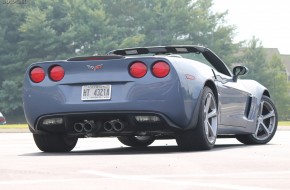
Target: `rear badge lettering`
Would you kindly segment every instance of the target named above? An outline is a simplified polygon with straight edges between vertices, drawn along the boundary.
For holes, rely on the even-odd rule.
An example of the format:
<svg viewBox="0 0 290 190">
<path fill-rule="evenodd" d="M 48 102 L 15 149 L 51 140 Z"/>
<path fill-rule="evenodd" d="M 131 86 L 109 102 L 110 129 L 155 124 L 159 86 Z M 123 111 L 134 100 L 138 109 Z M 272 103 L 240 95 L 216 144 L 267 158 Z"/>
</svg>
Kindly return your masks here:
<svg viewBox="0 0 290 190">
<path fill-rule="evenodd" d="M 104 66 L 102 64 L 100 65 L 93 66 L 89 65 L 86 65 L 88 69 L 95 71 L 100 69 Z"/>
</svg>

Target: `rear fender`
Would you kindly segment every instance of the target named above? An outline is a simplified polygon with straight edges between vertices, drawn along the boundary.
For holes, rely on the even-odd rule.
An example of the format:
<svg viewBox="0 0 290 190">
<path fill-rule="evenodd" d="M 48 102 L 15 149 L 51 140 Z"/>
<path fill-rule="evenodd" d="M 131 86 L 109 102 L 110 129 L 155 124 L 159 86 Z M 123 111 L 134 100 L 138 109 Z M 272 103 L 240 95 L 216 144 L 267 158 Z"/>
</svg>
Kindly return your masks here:
<svg viewBox="0 0 290 190">
<path fill-rule="evenodd" d="M 181 59 L 179 58 L 170 58 L 170 61 L 175 68 L 180 80 L 181 87 L 184 105 L 185 110 L 186 118 L 188 118 L 188 124 L 182 129 L 191 129 L 196 127 L 198 120 L 200 105 L 201 100 L 202 96 L 202 89 L 206 86 L 213 87 L 208 84 L 211 84 L 215 86 L 213 81 L 214 77 L 211 68 L 201 63 L 186 59 L 182 59 L 182 64 L 180 63 Z M 212 78 L 207 78 L 204 76 L 212 76 Z M 217 93 L 214 94 L 217 96 Z"/>
</svg>

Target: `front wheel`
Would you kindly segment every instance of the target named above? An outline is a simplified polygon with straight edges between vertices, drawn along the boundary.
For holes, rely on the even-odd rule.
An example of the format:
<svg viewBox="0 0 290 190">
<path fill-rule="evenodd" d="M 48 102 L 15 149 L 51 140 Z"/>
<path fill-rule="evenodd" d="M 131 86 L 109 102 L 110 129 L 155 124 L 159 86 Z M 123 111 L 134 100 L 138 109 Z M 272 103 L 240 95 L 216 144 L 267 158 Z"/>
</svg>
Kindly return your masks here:
<svg viewBox="0 0 290 190">
<path fill-rule="evenodd" d="M 257 120 L 257 127 L 254 134 L 244 135 L 239 135 L 237 136 L 237 140 L 245 144 L 251 145 L 258 144 L 265 144 L 269 142 L 273 137 L 277 129 L 278 120 L 278 116 L 277 111 L 273 102 L 269 97 L 265 96 L 263 96 L 261 100 L 258 117 Z"/>
<path fill-rule="evenodd" d="M 118 137 L 118 139 L 122 144 L 133 147 L 146 147 L 153 143 L 155 140 L 155 138 L 150 136 L 121 136 L 123 137 Z"/>
<path fill-rule="evenodd" d="M 44 152 L 68 152 L 72 150 L 75 146 L 77 144 L 78 138 L 74 137 L 69 137 L 62 135 L 47 135 L 33 134 L 33 137 L 36 144 L 39 149 Z"/>
<path fill-rule="evenodd" d="M 211 89 L 208 87 L 204 87 L 202 94 L 202 98 L 200 104 L 198 120 L 197 126 L 194 129 L 181 132 L 181 133 L 177 134 L 176 139 L 178 146 L 183 150 L 209 150 L 213 148 L 217 137 L 218 121 L 218 109 L 215 96 Z"/>
</svg>

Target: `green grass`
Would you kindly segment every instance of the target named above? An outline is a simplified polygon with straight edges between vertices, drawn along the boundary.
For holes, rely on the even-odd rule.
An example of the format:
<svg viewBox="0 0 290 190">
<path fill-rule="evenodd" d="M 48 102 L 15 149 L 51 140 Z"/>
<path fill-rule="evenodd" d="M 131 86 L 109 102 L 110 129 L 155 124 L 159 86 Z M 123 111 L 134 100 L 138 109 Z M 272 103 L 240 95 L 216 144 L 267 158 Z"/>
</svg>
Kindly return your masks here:
<svg viewBox="0 0 290 190">
<path fill-rule="evenodd" d="M 278 124 L 278 126 L 290 126 L 290 121 L 279 121 Z"/>
<path fill-rule="evenodd" d="M 4 125 L 0 125 L 0 129 L 28 129 L 28 125 L 26 124 L 8 124 Z"/>
</svg>

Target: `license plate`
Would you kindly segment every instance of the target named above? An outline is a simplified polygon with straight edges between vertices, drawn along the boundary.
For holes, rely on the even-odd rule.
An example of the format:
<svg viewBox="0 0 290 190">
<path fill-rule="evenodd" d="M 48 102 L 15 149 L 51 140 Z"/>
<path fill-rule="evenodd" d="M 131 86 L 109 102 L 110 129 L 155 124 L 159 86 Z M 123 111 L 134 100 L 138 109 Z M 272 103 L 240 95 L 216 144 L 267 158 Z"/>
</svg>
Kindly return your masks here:
<svg viewBox="0 0 290 190">
<path fill-rule="evenodd" d="M 111 85 L 84 85 L 86 86 L 82 86 L 82 95 L 81 99 L 84 100 L 107 100 L 111 99 Z"/>
</svg>

